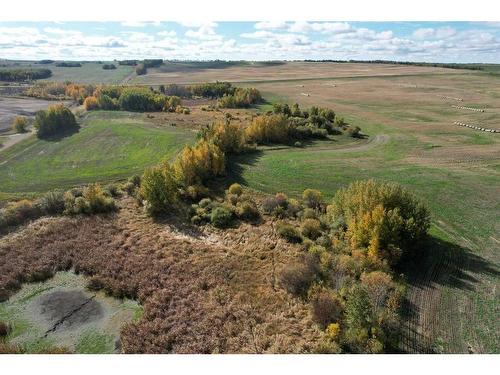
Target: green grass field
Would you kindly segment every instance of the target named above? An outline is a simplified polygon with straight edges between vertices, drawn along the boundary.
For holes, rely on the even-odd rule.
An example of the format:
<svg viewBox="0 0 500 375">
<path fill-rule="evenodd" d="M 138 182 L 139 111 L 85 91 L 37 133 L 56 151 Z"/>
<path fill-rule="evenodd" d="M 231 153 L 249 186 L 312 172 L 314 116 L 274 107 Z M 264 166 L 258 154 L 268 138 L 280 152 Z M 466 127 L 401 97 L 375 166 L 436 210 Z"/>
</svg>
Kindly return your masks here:
<svg viewBox="0 0 500 375">
<path fill-rule="evenodd" d="M 95 62 L 86 62 L 82 63 L 82 67 L 56 67 L 55 64 L 39 65 L 42 67 L 49 68 L 52 72 L 52 76 L 46 80 L 49 81 L 61 81 L 59 82 L 70 81 L 80 83 L 92 83 L 115 84 L 119 83 L 130 74 L 134 71 L 134 67 L 130 66 L 119 65 L 115 62 L 113 62 L 117 68 L 113 70 L 106 70 L 102 69 L 102 65 Z"/>
<path fill-rule="evenodd" d="M 62 188 L 95 181 L 110 181 L 125 178 L 134 174 L 141 174 L 144 168 L 157 162 L 165 157 L 171 157 L 185 144 L 193 139 L 195 135 L 193 132 L 170 126 L 156 126 L 143 114 L 98 111 L 88 114 L 81 122 L 79 132 L 56 141 L 39 140 L 35 137 L 29 138 L 0 153 L 0 175 L 6 178 L 0 179 L 0 199 L 3 192 L 7 196 L 14 193 L 42 192 L 54 188 Z"/>
</svg>

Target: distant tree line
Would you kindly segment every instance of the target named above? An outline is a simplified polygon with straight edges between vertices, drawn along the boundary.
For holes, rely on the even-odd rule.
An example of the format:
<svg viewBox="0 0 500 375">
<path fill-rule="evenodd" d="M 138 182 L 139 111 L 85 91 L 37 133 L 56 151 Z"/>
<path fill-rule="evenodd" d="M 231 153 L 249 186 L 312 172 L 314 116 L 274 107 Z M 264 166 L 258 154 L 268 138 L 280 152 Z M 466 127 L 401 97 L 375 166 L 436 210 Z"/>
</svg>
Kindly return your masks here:
<svg viewBox="0 0 500 375">
<path fill-rule="evenodd" d="M 481 70 L 485 70 L 482 64 L 466 63 L 442 63 L 420 62 L 403 61 L 381 60 L 352 60 L 354 59 L 346 60 L 334 60 L 330 59 L 326 60 L 313 60 L 309 59 L 303 61 L 308 62 L 323 62 L 346 63 L 363 63 L 382 64 L 405 65 L 418 66 L 433 67 L 437 67 L 455 69 Z"/>
<path fill-rule="evenodd" d="M 118 61 L 119 66 L 120 65 L 129 66 L 134 66 L 138 64 L 138 60 L 122 60 Z"/>
<path fill-rule="evenodd" d="M 83 65 L 79 62 L 59 62 L 54 65 L 57 67 L 80 67 Z"/>
<path fill-rule="evenodd" d="M 52 74 L 51 70 L 43 68 L 36 68 L 34 69 L 0 69 L 0 81 L 28 81 L 32 80 L 49 78 Z"/>
<path fill-rule="evenodd" d="M 40 60 L 36 63 L 39 64 L 44 65 L 51 64 L 55 62 L 54 60 L 46 59 L 42 59 L 44 60 Z"/>
</svg>

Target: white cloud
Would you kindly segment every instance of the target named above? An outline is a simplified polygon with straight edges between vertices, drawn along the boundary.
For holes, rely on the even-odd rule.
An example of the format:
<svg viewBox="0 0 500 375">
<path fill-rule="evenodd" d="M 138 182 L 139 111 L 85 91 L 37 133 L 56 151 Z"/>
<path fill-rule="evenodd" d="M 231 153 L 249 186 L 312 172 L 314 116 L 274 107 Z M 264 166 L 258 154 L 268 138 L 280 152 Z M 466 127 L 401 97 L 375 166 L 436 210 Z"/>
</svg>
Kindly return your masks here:
<svg viewBox="0 0 500 375">
<path fill-rule="evenodd" d="M 416 38 L 419 39 L 426 39 L 434 36 L 435 32 L 436 31 L 432 28 L 420 28 L 416 30 L 415 30 L 412 35 Z"/>
<path fill-rule="evenodd" d="M 199 28 L 203 26 L 208 27 L 215 28 L 219 25 L 217 23 L 210 21 L 183 21 L 179 22 L 179 24 L 185 27 L 192 28 Z"/>
<path fill-rule="evenodd" d="M 162 31 L 157 33 L 158 36 L 165 37 L 175 37 L 177 35 L 176 31 L 172 30 L 170 31 Z"/>
<path fill-rule="evenodd" d="M 218 25 L 216 24 L 206 24 L 201 26 L 196 30 L 191 29 L 187 31 L 186 31 L 185 35 L 188 37 L 203 40 L 219 40 L 223 38 L 222 36 L 217 34 L 214 29 Z"/>
<path fill-rule="evenodd" d="M 455 35 L 457 32 L 454 28 L 450 27 L 444 27 L 436 30 L 436 37 L 440 39 L 444 38 L 448 38 Z"/>
<path fill-rule="evenodd" d="M 278 21 L 270 21 L 268 22 L 259 22 L 254 25 L 254 29 L 255 28 L 259 30 L 280 30 L 285 29 L 289 26 L 286 22 Z"/>
</svg>

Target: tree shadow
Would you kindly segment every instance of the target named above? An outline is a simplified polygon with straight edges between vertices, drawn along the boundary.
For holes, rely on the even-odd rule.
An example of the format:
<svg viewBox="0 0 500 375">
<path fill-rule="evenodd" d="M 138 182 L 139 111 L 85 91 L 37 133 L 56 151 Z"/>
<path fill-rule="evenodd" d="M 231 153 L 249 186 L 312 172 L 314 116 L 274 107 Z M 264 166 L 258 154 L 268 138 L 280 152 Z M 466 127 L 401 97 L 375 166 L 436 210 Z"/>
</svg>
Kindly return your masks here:
<svg viewBox="0 0 500 375">
<path fill-rule="evenodd" d="M 214 188 L 216 192 L 222 193 L 224 191 L 217 191 L 233 183 L 238 183 L 242 185 L 248 185 L 248 181 L 243 177 L 243 172 L 247 167 L 255 165 L 264 154 L 262 150 L 256 150 L 248 152 L 242 154 L 234 155 L 230 158 L 227 159 L 227 174 L 216 181 L 210 188 Z"/>
<path fill-rule="evenodd" d="M 204 236 L 204 234 L 200 228 L 200 227 L 189 222 L 185 216 L 185 214 L 179 210 L 178 212 L 172 212 L 171 214 L 167 214 L 157 215 L 153 217 L 153 221 L 158 224 L 167 225 L 173 228 L 181 234 L 197 239 L 202 239 Z"/>
<path fill-rule="evenodd" d="M 423 246 L 423 252 L 419 255 L 410 260 L 405 261 L 401 266 L 402 272 L 406 275 L 409 284 L 416 287 L 427 287 L 435 285 L 440 285 L 452 287 L 457 289 L 473 291 L 475 287 L 475 284 L 479 282 L 476 275 L 480 274 L 492 277 L 500 277 L 500 271 L 495 264 L 468 249 L 454 243 L 434 237 L 429 237 Z"/>
<path fill-rule="evenodd" d="M 431 289 L 443 286 L 465 291 L 474 291 L 479 281 L 479 275 L 497 278 L 500 276 L 500 271 L 495 264 L 466 248 L 451 242 L 434 237 L 429 237 L 422 246 L 423 251 L 418 255 L 406 260 L 398 266 L 398 271 L 404 274 L 410 288 Z M 412 324 L 413 320 L 418 322 L 422 308 L 407 298 L 403 301 L 402 310 L 401 344 L 407 343 L 412 348 L 410 352 L 423 353 L 436 353 L 440 352 L 433 337 L 429 337 L 417 332 Z"/>
<path fill-rule="evenodd" d="M 40 139 L 51 142 L 57 142 L 63 139 L 71 136 L 79 132 L 81 126 L 77 125 L 75 126 L 65 130 L 62 132 L 55 134 L 39 137 Z"/>
</svg>

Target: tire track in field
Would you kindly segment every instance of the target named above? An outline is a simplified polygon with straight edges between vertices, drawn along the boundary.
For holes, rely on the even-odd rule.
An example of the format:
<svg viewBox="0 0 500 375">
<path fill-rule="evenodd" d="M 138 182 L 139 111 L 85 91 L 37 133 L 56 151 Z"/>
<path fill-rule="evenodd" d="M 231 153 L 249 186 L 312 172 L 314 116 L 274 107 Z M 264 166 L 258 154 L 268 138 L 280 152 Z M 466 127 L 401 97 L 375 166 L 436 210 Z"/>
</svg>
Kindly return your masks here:
<svg viewBox="0 0 500 375">
<path fill-rule="evenodd" d="M 385 134 L 378 134 L 367 141 L 361 144 L 351 144 L 343 146 L 337 148 L 327 147 L 318 147 L 312 148 L 306 147 L 303 149 L 309 153 L 330 151 L 331 152 L 355 152 L 366 151 L 378 146 L 382 145 L 387 144 L 390 139 L 390 136 Z M 267 151 L 273 151 L 290 150 L 290 147 L 286 146 L 281 146 L 277 147 L 271 147 L 264 149 Z"/>
</svg>

